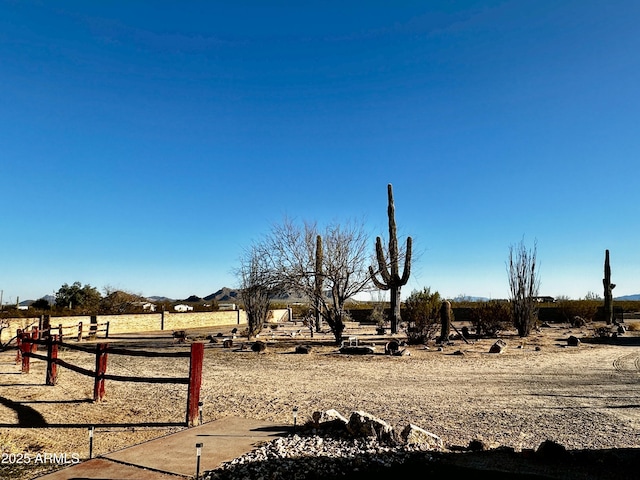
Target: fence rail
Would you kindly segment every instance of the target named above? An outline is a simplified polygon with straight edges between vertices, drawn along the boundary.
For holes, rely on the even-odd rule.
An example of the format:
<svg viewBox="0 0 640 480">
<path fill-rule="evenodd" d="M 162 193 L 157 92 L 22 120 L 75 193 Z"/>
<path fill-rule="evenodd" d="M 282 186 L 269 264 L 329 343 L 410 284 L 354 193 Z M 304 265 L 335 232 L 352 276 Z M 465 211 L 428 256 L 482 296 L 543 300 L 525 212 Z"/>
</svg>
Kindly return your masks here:
<svg viewBox="0 0 640 480">
<path fill-rule="evenodd" d="M 86 325 L 81 321 L 76 324 L 68 325 L 59 324 L 56 326 L 52 326 L 48 324 L 42 325 L 40 337 L 45 338 L 51 335 L 56 335 L 61 339 L 70 337 L 72 338 L 76 338 L 78 342 L 82 340 L 84 336 L 93 339 L 97 338 L 102 332 L 105 338 L 109 338 L 109 322 L 92 322 L 88 324 L 89 330 L 85 330 Z"/>
<path fill-rule="evenodd" d="M 18 332 L 18 355 L 16 362 L 22 362 L 22 373 L 29 373 L 31 358 L 42 360 L 47 362 L 45 385 L 53 385 L 57 384 L 57 366 L 63 367 L 80 374 L 94 378 L 94 385 L 93 402 L 102 401 L 105 394 L 105 380 L 144 383 L 188 384 L 186 418 L 185 422 L 187 426 L 194 425 L 199 412 L 199 403 L 204 352 L 204 343 L 192 343 L 189 352 L 164 352 L 135 350 L 111 347 L 108 343 L 98 343 L 93 347 L 83 346 L 63 342 L 58 335 L 50 335 L 44 339 L 38 339 L 39 333 L 37 327 L 33 327 L 32 332 Z M 150 377 L 107 374 L 107 360 L 109 354 L 136 357 L 159 358 L 189 358 L 189 377 Z M 92 370 L 78 366 L 57 357 L 59 346 L 94 355 L 96 368 Z M 46 346 L 47 355 L 38 354 L 37 349 L 39 345 Z"/>
</svg>

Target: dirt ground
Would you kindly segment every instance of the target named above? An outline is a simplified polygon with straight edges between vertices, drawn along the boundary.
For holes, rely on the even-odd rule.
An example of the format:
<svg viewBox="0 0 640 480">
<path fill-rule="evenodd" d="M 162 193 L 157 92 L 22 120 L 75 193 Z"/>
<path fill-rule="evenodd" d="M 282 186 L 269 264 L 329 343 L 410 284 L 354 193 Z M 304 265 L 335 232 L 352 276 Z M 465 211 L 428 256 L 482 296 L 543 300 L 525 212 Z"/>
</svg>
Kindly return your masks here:
<svg viewBox="0 0 640 480">
<path fill-rule="evenodd" d="M 479 438 L 491 447 L 510 447 L 519 453 L 534 450 L 545 440 L 554 440 L 572 451 L 640 448 L 640 330 L 630 331 L 609 344 L 590 343 L 594 326 L 574 329 L 562 324 L 543 328 L 523 340 L 511 332 L 501 336 L 507 347 L 501 355 L 488 352 L 495 339 L 456 340 L 441 350 L 434 346 L 407 346 L 403 356 L 384 355 L 384 345 L 392 336 L 377 336 L 373 328 L 352 326 L 345 335 L 356 337 L 360 344 L 375 345 L 376 355 L 340 355 L 331 335 L 316 333 L 313 339 L 298 325 L 286 325 L 264 332 L 260 339 L 269 344 L 266 353 L 251 352 L 247 341 L 236 337 L 232 348 L 223 348 L 222 338 L 231 338 L 230 328 L 192 331 L 186 344 L 175 343 L 169 332 L 110 338 L 112 344 L 148 350 L 188 350 L 188 341 L 206 340 L 201 397 L 204 422 L 230 415 L 242 416 L 291 425 L 293 408 L 298 407 L 298 422 L 305 423 L 314 411 L 335 409 L 347 416 L 354 410 L 368 411 L 400 429 L 411 422 L 441 437 L 447 449 L 456 450 Z M 104 454 L 182 429 L 178 424 L 185 421 L 187 386 L 107 381 L 105 401 L 92 403 L 93 380 L 61 367 L 57 386 L 45 386 L 45 362 L 32 360 L 30 374 L 21 374 L 15 350 L 0 353 L 0 440 L 4 459 L 15 461 L 16 455 L 65 454 L 83 459 L 89 458 L 89 425 L 94 425 L 93 456 Z M 139 358 L 109 355 L 107 373 L 121 375 L 187 377 L 188 359 Z M 19 466 L 6 462 L 0 466 L 1 478 L 30 479 L 57 465 Z M 62 349 L 59 358 L 91 370 L 95 367 L 95 357 L 82 352 Z M 297 344 L 313 345 L 310 354 L 294 354 Z M 569 347 L 567 340 L 572 335 L 584 340 L 578 347 Z M 205 339 L 205 335 L 223 334 L 215 344 Z"/>
</svg>

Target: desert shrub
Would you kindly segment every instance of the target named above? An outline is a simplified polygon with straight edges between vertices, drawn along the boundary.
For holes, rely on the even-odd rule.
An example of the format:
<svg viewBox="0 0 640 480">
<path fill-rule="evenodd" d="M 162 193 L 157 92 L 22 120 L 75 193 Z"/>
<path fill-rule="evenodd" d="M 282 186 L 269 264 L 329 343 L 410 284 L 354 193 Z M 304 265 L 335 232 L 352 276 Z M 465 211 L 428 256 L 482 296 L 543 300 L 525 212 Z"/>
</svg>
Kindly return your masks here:
<svg viewBox="0 0 640 480">
<path fill-rule="evenodd" d="M 385 314 L 384 306 L 380 304 L 373 305 L 373 307 L 368 318 L 369 322 L 378 326 L 379 327 L 383 327 L 387 322 L 388 318 Z"/>
<path fill-rule="evenodd" d="M 402 317 L 407 335 L 407 340 L 409 344 L 421 344 L 426 343 L 429 339 L 434 338 L 440 326 L 439 312 L 442 300 L 438 292 L 431 293 L 430 288 L 426 287 L 421 291 L 414 290 L 408 298 L 404 301 L 402 312 Z"/>
<path fill-rule="evenodd" d="M 573 324 L 576 317 L 579 317 L 583 319 L 587 322 L 591 322 L 595 319 L 598 308 L 603 302 L 596 300 L 572 300 L 562 297 L 556 298 L 556 305 L 565 321 L 569 323 Z"/>
<path fill-rule="evenodd" d="M 497 336 L 499 332 L 507 329 L 512 325 L 511 308 L 510 303 L 496 300 L 479 303 L 470 313 L 471 320 L 476 330 L 477 336 L 486 336 L 493 337 Z"/>
</svg>

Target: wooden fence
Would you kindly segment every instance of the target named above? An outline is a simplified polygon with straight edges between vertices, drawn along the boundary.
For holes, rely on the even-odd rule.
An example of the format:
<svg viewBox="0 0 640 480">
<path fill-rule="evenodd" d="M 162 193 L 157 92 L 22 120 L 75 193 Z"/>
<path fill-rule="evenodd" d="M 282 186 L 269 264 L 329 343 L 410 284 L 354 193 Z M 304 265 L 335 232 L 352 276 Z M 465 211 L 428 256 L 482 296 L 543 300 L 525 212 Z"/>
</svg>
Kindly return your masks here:
<svg viewBox="0 0 640 480">
<path fill-rule="evenodd" d="M 50 335 L 57 335 L 61 341 L 65 338 L 72 337 L 80 341 L 84 338 L 94 339 L 103 334 L 105 339 L 109 337 L 109 321 L 98 323 L 93 316 L 92 321 L 88 324 L 88 329 L 86 328 L 87 325 L 80 321 L 76 324 L 68 325 L 62 325 L 61 323 L 56 326 L 50 325 L 50 318 L 46 317 L 41 323 L 40 338 L 45 338 Z"/>
<path fill-rule="evenodd" d="M 18 336 L 18 354 L 16 362 L 22 362 L 22 373 L 29 373 L 31 358 L 39 359 L 47 362 L 45 385 L 55 385 L 57 381 L 57 367 L 61 366 L 80 374 L 94 378 L 93 401 L 101 401 L 105 394 L 105 380 L 133 382 L 183 384 L 188 385 L 186 425 L 191 426 L 195 424 L 199 411 L 199 404 L 204 352 L 204 343 L 192 343 L 190 351 L 174 352 L 158 352 L 135 350 L 113 347 L 106 343 L 98 343 L 93 346 L 81 346 L 77 344 L 64 343 L 57 335 L 50 335 L 45 339 L 38 339 L 38 329 L 34 327 L 31 332 L 20 332 Z M 189 377 L 144 377 L 113 375 L 107 373 L 107 360 L 109 355 L 124 355 L 134 357 L 190 358 Z M 59 346 L 87 353 L 95 356 L 95 370 L 90 370 L 67 362 L 57 357 Z M 46 346 L 47 354 L 43 355 L 37 353 L 38 345 Z"/>
</svg>

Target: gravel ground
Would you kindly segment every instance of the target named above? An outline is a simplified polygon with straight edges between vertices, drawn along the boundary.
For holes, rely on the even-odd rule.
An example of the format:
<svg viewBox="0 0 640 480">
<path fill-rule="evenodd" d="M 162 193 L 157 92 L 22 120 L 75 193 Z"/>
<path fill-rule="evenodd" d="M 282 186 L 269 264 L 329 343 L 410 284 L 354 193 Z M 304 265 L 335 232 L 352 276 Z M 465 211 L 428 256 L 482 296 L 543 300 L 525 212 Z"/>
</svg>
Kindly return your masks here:
<svg viewBox="0 0 640 480">
<path fill-rule="evenodd" d="M 640 351 L 631 332 L 622 346 L 583 343 L 578 347 L 567 347 L 567 338 L 571 335 L 586 339 L 591 332 L 559 326 L 542 329 L 524 340 L 512 335 L 501 336 L 508 346 L 502 354 L 487 353 L 494 340 L 484 339 L 467 344 L 459 339 L 443 349 L 407 346 L 404 356 L 383 355 L 385 339 L 364 328 L 347 332 L 358 336 L 360 343 L 376 344 L 376 355 L 346 355 L 337 353 L 329 335 L 316 334 L 315 339 L 289 336 L 299 327 L 289 326 L 262 337 L 270 345 L 264 354 L 239 349 L 242 340 L 236 338 L 234 348 L 222 348 L 222 342 L 206 344 L 202 393 L 204 421 L 231 415 L 245 416 L 277 423 L 292 423 L 292 409 L 297 406 L 299 423 L 308 420 L 314 411 L 335 409 L 347 416 L 354 410 L 368 411 L 400 430 L 409 422 L 440 436 L 447 450 L 457 450 L 477 438 L 490 447 L 508 447 L 517 453 L 536 449 L 544 440 L 553 440 L 571 451 L 634 448 L 640 447 Z M 97 403 L 87 401 L 92 395 L 92 380 L 63 368 L 56 387 L 44 387 L 44 363 L 33 362 L 30 375 L 20 374 L 13 351 L 0 354 L 0 425 L 0 438 L 4 453 L 46 452 L 77 453 L 82 459 L 88 456 L 87 424 L 98 424 L 94 438 L 94 455 L 103 454 L 178 430 L 182 427 L 143 426 L 152 423 L 182 422 L 185 416 L 186 388 L 182 385 L 138 384 L 107 381 L 105 402 Z M 108 373 L 124 375 L 187 376 L 189 361 L 109 356 Z M 60 358 L 92 369 L 94 360 L 88 355 L 70 350 L 61 352 Z M 3 464 L 2 478 L 28 479 L 43 470 L 10 468 Z M 313 344 L 311 354 L 293 354 L 296 343 Z M 188 347 L 163 340 L 173 350 Z M 138 339 L 134 345 L 150 344 L 149 340 Z"/>
</svg>

